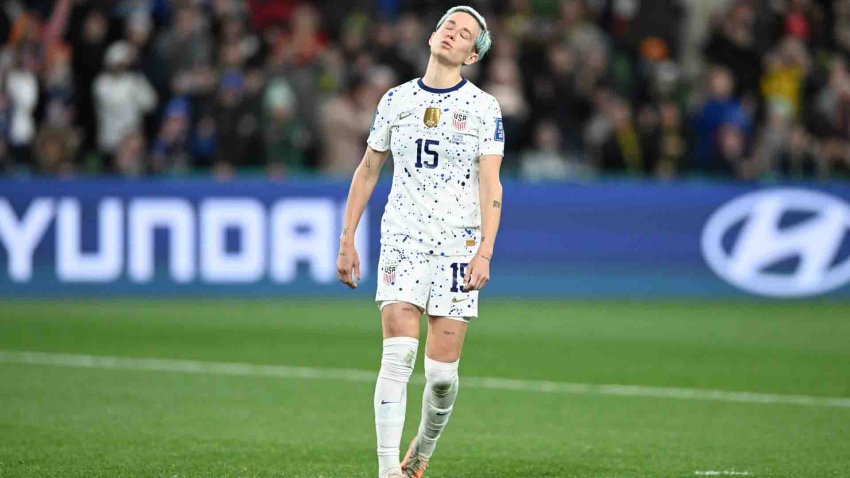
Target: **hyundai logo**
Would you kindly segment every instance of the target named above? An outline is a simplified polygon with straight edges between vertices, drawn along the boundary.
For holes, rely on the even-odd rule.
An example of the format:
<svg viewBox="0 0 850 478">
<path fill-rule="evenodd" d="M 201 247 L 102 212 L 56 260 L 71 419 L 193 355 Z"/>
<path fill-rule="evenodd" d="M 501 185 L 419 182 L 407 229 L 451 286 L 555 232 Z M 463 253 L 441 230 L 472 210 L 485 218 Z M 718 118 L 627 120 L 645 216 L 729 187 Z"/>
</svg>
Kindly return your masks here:
<svg viewBox="0 0 850 478">
<path fill-rule="evenodd" d="M 800 189 L 773 189 L 743 195 L 724 204 L 709 218 L 703 230 L 701 241 L 704 258 L 711 269 L 724 280 L 746 291 L 770 297 L 805 297 L 824 293 L 839 288 L 850 281 L 850 205 L 830 194 Z"/>
</svg>

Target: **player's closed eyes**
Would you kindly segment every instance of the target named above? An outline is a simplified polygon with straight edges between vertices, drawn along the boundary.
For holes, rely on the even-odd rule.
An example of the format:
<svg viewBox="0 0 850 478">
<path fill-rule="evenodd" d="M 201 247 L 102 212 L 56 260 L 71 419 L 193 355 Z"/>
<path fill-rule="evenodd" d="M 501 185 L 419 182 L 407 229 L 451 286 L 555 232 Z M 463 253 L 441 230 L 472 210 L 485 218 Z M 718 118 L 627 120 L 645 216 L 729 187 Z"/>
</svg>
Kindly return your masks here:
<svg viewBox="0 0 850 478">
<path fill-rule="evenodd" d="M 471 33 L 470 31 L 466 29 L 461 29 L 460 34 L 461 38 L 467 40 L 471 39 Z M 448 30 L 454 30 L 455 28 L 455 22 L 450 20 L 450 21 L 445 22 L 445 28 Z"/>
</svg>

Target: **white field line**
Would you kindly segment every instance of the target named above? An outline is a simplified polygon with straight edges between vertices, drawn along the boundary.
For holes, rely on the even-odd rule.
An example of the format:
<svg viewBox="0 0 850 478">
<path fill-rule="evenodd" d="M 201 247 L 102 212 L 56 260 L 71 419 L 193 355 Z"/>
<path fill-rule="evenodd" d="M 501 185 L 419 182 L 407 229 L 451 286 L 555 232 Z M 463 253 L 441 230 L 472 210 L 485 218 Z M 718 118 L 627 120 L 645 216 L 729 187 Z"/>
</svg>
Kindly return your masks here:
<svg viewBox="0 0 850 478">
<path fill-rule="evenodd" d="M 728 470 L 716 471 L 711 470 L 707 471 L 696 471 L 694 475 L 701 476 L 751 476 L 754 474 L 748 471 L 742 471 Z"/>
<path fill-rule="evenodd" d="M 244 376 L 260 376 L 284 378 L 336 380 L 355 382 L 375 382 L 378 369 L 373 371 L 350 369 L 323 368 L 184 360 L 83 355 L 9 351 L 0 350 L 0 363 L 8 363 L 103 369 L 116 369 Z M 826 397 L 761 393 L 630 385 L 579 383 L 462 376 L 461 380 L 464 387 L 532 392 L 664 398 L 746 403 L 803 405 L 808 406 L 850 408 L 850 398 Z M 412 380 L 421 382 L 421 378 L 417 376 Z"/>
</svg>

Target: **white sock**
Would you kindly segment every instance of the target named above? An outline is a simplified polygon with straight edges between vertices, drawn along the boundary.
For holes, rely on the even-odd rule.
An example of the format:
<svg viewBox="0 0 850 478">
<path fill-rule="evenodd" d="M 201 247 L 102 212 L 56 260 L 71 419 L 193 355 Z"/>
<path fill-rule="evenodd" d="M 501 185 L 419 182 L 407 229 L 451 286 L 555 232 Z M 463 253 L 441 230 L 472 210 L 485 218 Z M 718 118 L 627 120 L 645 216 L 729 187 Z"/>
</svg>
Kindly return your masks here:
<svg viewBox="0 0 850 478">
<path fill-rule="evenodd" d="M 374 405 L 377 441 L 377 450 L 379 469 L 379 477 L 386 475 L 389 471 L 400 468 L 400 443 L 404 423 L 406 407 L 406 390 L 409 379 L 413 371 L 419 340 L 411 337 L 396 337 L 383 340 L 383 351 L 380 370 L 375 390 Z"/>
<path fill-rule="evenodd" d="M 433 454 L 436 444 L 450 417 L 459 388 L 458 369 L 459 361 L 448 363 L 435 361 L 427 357 L 424 358 L 426 381 L 425 391 L 423 395 L 422 416 L 415 446 L 417 453 L 429 458 Z"/>
</svg>

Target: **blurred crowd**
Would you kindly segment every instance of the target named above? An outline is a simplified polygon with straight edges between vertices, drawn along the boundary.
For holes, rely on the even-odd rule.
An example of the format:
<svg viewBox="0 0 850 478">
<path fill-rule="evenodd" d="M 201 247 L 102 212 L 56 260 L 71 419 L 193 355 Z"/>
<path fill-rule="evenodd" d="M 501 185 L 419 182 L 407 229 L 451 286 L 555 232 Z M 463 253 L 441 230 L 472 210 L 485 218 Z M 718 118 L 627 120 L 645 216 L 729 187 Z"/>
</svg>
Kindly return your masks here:
<svg viewBox="0 0 850 478">
<path fill-rule="evenodd" d="M 0 171 L 4 175 L 210 175 L 223 180 L 238 174 L 261 174 L 278 179 L 309 174 L 349 176 L 361 159 L 377 102 L 388 88 L 423 74 L 428 58 L 427 40 L 441 14 L 456 2 L 396 0 L 334 2 L 283 0 L 3 0 L 0 21 Z M 505 173 L 529 180 L 580 180 L 603 176 L 641 176 L 661 179 L 700 176 L 758 179 L 850 178 L 850 0 L 498 0 L 469 2 L 487 16 L 495 46 L 483 61 L 464 70 L 464 75 L 500 100 L 506 133 Z"/>
</svg>

